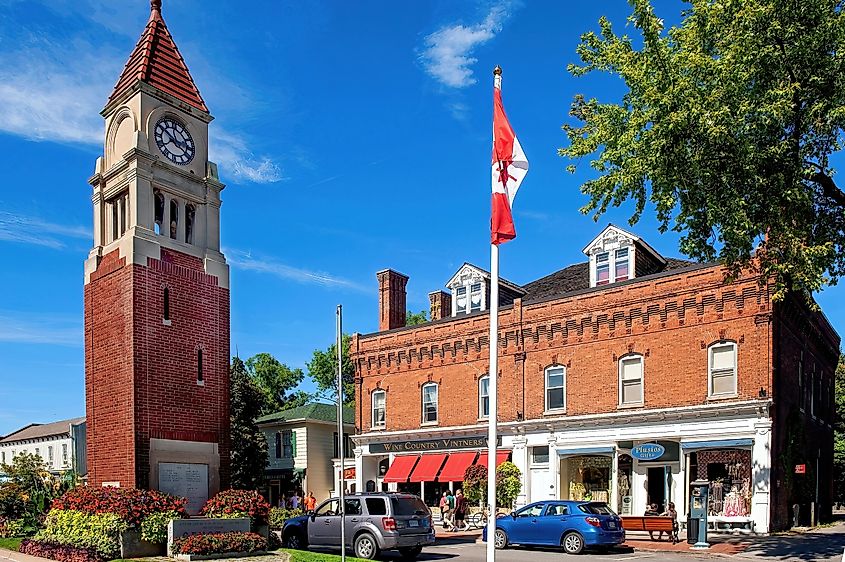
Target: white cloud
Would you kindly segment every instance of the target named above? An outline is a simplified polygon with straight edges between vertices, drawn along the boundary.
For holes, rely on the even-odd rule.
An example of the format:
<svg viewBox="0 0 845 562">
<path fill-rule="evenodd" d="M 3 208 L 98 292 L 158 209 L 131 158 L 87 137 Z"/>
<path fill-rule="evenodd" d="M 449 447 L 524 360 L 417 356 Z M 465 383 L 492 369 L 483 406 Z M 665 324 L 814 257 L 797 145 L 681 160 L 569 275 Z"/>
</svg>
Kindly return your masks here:
<svg viewBox="0 0 845 562">
<path fill-rule="evenodd" d="M 326 273 L 313 271 L 284 264 L 270 258 L 256 257 L 248 252 L 228 248 L 223 250 L 227 258 L 227 263 L 239 269 L 270 274 L 285 280 L 289 280 L 304 284 L 314 284 L 329 288 L 346 289 L 361 292 L 370 292 L 371 289 L 349 280 Z"/>
<path fill-rule="evenodd" d="M 210 159 L 218 164 L 223 175 L 230 174 L 237 178 L 256 183 L 272 183 L 284 180 L 281 168 L 268 156 L 256 156 L 249 149 L 247 141 L 239 135 L 216 128 L 210 132 L 210 144 L 209 149 Z"/>
<path fill-rule="evenodd" d="M 499 2 L 491 7 L 488 13 L 481 22 L 473 25 L 454 24 L 442 27 L 424 38 L 424 49 L 420 57 L 426 71 L 444 85 L 455 88 L 463 88 L 476 83 L 471 66 L 478 61 L 472 56 L 475 49 L 491 40 L 498 33 L 509 16 L 510 2 Z"/>
<path fill-rule="evenodd" d="M 70 226 L 53 223 L 34 217 L 11 213 L 6 211 L 0 211 L 0 241 L 7 241 L 42 246 L 57 249 L 65 248 L 65 239 L 69 238 L 80 239 L 91 239 L 93 235 L 89 228 L 78 226 Z"/>
<path fill-rule="evenodd" d="M 28 311 L 0 311 L 0 342 L 78 346 L 83 345 L 83 332 L 78 316 L 42 315 Z"/>
</svg>

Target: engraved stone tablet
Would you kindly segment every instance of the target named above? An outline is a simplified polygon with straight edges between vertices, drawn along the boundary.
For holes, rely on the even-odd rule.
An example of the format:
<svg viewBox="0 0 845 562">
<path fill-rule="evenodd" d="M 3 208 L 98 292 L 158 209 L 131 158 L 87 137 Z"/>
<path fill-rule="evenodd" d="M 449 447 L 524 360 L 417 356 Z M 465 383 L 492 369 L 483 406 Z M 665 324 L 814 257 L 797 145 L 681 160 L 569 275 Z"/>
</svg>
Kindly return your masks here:
<svg viewBox="0 0 845 562">
<path fill-rule="evenodd" d="M 158 474 L 159 478 L 158 489 L 164 492 L 178 496 L 187 498 L 186 510 L 191 514 L 197 514 L 209 498 L 208 493 L 208 465 L 204 464 L 176 463 L 159 462 L 158 467 Z"/>
</svg>

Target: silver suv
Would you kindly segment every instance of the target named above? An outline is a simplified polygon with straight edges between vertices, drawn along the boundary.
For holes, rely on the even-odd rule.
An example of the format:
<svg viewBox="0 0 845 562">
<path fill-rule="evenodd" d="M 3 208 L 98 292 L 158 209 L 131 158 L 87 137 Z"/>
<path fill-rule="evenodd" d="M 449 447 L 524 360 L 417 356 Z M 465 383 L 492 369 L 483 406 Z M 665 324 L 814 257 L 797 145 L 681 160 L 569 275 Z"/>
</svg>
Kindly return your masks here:
<svg viewBox="0 0 845 562">
<path fill-rule="evenodd" d="M 356 557 L 364 559 L 374 559 L 384 550 L 398 550 L 405 559 L 414 559 L 421 553 L 422 547 L 434 543 L 435 537 L 430 510 L 418 496 L 404 493 L 364 493 L 345 496 L 345 528 L 346 546 L 352 548 Z M 340 548 L 340 533 L 341 517 L 338 498 L 332 498 L 319 505 L 314 512 L 287 520 L 281 533 L 284 547 L 294 549 L 304 549 L 311 546 Z"/>
</svg>

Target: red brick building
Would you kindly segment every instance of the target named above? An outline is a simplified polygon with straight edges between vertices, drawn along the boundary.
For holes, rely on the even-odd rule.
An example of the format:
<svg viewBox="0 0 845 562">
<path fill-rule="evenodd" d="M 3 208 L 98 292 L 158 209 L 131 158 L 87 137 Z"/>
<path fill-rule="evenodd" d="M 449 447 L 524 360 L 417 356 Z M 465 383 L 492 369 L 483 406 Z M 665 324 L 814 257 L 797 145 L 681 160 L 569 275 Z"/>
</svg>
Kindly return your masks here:
<svg viewBox="0 0 845 562">
<path fill-rule="evenodd" d="M 227 483 L 229 450 L 229 270 L 220 248 L 220 193 L 224 187 L 218 179 L 216 165 L 208 160 L 208 123 L 213 120 L 162 18 L 160 0 L 152 0 L 150 19 L 102 113 L 105 119 L 105 148 L 88 183 L 93 187 L 94 245 L 85 264 L 85 324 L 87 443 L 90 484 L 163 489 L 187 497 L 192 511 Z"/>
<path fill-rule="evenodd" d="M 767 289 L 748 276 L 726 285 L 721 266 L 663 258 L 639 237 L 611 225 L 583 249 L 589 260 L 523 285 L 502 281 L 498 308 L 500 332 L 499 421 L 501 459 L 509 458 L 522 470 L 524 483 L 517 504 L 552 498 L 605 500 L 620 513 L 641 514 L 649 503 L 675 502 L 682 517 L 687 511 L 689 482 L 703 477 L 711 482 L 711 521 L 720 528 L 739 527 L 764 533 L 791 525 L 791 505 L 798 502 L 807 518 L 813 501 L 823 517 L 831 512 L 833 380 L 841 340 L 821 313 L 792 297 L 772 304 Z M 461 480 L 466 465 L 485 462 L 487 411 L 489 273 L 465 263 L 443 290 L 430 293 L 432 321 L 418 326 L 404 327 L 406 276 L 390 270 L 379 272 L 380 332 L 352 337 L 352 355 L 356 368 L 356 470 L 359 488 L 413 489 L 431 502 L 442 489 Z M 804 474 L 796 474 L 796 465 L 803 465 Z"/>
</svg>

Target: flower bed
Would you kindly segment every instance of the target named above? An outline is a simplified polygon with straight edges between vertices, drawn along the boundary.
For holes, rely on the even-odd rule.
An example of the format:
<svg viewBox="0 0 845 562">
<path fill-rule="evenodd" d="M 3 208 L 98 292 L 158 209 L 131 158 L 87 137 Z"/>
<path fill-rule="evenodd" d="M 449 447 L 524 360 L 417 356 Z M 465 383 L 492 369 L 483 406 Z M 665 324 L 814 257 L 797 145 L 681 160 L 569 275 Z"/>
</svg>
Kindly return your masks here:
<svg viewBox="0 0 845 562">
<path fill-rule="evenodd" d="M 102 557 L 95 549 L 50 543 L 45 541 L 27 539 L 22 541 L 19 550 L 21 553 L 42 558 L 46 558 L 63 562 L 104 562 L 108 559 Z"/>
<path fill-rule="evenodd" d="M 270 508 L 269 503 L 256 491 L 239 490 L 231 489 L 219 493 L 206 503 L 201 512 L 203 516 L 211 518 L 232 518 L 249 517 L 253 526 L 267 525 Z"/>
<path fill-rule="evenodd" d="M 172 554 L 197 555 L 208 555 L 228 553 L 251 553 L 267 550 L 267 539 L 256 533 L 231 532 L 227 533 L 194 534 L 174 539 L 172 546 Z"/>
<path fill-rule="evenodd" d="M 117 515 L 131 527 L 138 527 L 145 518 L 154 513 L 169 512 L 175 512 L 181 517 L 188 517 L 185 507 L 187 500 L 176 496 L 153 490 L 143 490 L 131 488 L 95 487 L 78 487 L 69 491 L 61 497 L 53 500 L 52 509 L 67 510 L 74 510 L 93 515 L 108 513 Z"/>
<path fill-rule="evenodd" d="M 292 509 L 278 507 L 270 508 L 269 517 L 269 525 L 271 530 L 280 530 L 283 528 L 285 521 L 291 518 L 305 514 L 303 510 L 298 508 Z"/>
<path fill-rule="evenodd" d="M 38 541 L 56 545 L 66 545 L 95 551 L 102 557 L 107 559 L 117 558 L 120 553 L 120 533 L 127 529 L 127 525 L 118 515 L 107 513 L 93 515 L 73 510 L 53 510 L 48 512 L 45 528 L 38 532 L 34 538 Z"/>
</svg>

